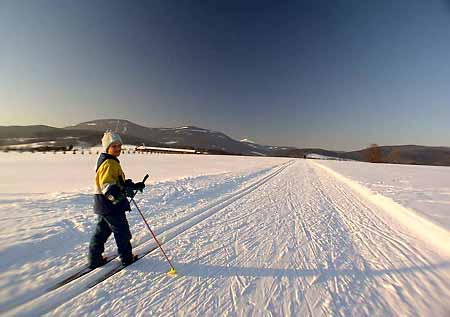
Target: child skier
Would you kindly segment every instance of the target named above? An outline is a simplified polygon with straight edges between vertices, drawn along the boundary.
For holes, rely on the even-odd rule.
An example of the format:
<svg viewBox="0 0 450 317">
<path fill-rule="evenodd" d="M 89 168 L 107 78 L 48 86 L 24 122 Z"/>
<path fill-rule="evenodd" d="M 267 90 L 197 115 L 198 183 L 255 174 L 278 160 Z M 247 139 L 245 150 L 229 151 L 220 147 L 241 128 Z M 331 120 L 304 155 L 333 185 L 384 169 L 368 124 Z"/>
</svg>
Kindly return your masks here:
<svg viewBox="0 0 450 317">
<path fill-rule="evenodd" d="M 91 239 L 89 247 L 89 268 L 96 268 L 105 264 L 106 260 L 102 254 L 104 251 L 104 245 L 112 232 L 117 245 L 119 255 L 123 265 L 128 265 L 134 262 L 138 258 L 132 254 L 132 247 L 130 241 L 132 237 L 130 231 L 125 212 L 131 210 L 127 197 L 133 197 L 135 190 L 143 191 L 145 184 L 142 182 L 134 183 L 128 179 L 125 182 L 125 176 L 120 165 L 118 158 L 121 152 L 122 141 L 120 135 L 109 130 L 104 133 L 102 143 L 105 153 L 102 153 L 98 159 L 96 173 L 96 192 L 94 198 L 94 210 L 98 217 L 98 221 L 95 232 Z"/>
</svg>

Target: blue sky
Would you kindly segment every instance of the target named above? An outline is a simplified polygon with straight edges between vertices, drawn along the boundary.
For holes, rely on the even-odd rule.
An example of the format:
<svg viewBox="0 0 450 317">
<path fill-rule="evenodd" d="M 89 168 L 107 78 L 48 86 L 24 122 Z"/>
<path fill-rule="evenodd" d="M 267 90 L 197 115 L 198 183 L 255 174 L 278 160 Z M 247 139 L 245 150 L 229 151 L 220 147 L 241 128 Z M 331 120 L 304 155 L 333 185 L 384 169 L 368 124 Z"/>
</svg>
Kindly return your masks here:
<svg viewBox="0 0 450 317">
<path fill-rule="evenodd" d="M 358 149 L 374 142 L 382 145 L 411 144 L 450 146 L 450 5 L 448 1 L 244 1 L 24 1 L 0 1 L 0 125 L 44 124 L 61 127 L 89 120 L 104 118 L 121 118 L 152 127 L 172 127 L 184 125 L 194 125 L 221 131 L 237 139 L 248 138 L 263 144 L 286 145 L 344 150 Z"/>
</svg>

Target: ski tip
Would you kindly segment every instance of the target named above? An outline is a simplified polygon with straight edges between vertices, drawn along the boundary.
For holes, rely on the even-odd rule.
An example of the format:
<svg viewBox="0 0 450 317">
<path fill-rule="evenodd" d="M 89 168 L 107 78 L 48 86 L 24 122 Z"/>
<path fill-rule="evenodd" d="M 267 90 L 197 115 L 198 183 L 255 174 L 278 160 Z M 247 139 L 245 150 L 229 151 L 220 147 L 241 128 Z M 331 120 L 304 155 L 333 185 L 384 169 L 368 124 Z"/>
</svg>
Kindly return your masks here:
<svg viewBox="0 0 450 317">
<path fill-rule="evenodd" d="M 167 275 L 172 276 L 176 276 L 177 274 L 176 270 L 173 268 L 171 268 L 167 273 Z"/>
</svg>

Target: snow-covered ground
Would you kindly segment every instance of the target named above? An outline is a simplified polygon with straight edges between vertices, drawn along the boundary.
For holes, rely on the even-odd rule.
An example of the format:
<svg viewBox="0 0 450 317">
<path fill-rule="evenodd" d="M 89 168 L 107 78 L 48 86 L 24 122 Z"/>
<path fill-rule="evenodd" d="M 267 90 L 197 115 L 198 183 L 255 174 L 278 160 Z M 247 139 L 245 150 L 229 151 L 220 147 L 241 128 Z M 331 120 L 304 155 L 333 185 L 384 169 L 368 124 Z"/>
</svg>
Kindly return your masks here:
<svg viewBox="0 0 450 317">
<path fill-rule="evenodd" d="M 330 168 L 342 175 L 355 181 L 374 192 L 390 198 L 402 205 L 411 209 L 437 224 L 450 231 L 450 167 L 436 166 L 425 166 L 382 164 L 370 164 L 362 162 L 332 161 L 321 162 L 321 164 Z"/>
<path fill-rule="evenodd" d="M 445 201 L 445 192 L 450 192 L 447 168 L 394 166 L 349 162 L 328 162 L 279 158 L 180 155 L 122 155 L 121 161 L 127 177 L 139 180 L 146 172 L 151 175 L 146 189 L 136 200 L 160 239 L 178 271 L 177 277 L 166 276 L 168 266 L 158 249 L 98 285 L 88 288 L 93 281 L 117 264 L 117 260 L 67 285 L 50 292 L 48 288 L 85 265 L 88 242 L 95 225 L 95 216 L 92 211 L 92 187 L 96 155 L 0 153 L 0 172 L 4 177 L 0 184 L 0 256 L 0 311 L 1 315 L 98 316 L 126 315 L 235 316 L 254 315 L 299 316 L 450 316 L 450 237 L 448 223 L 435 219 L 448 219 L 449 209 L 439 207 L 415 210 L 426 192 L 431 201 Z M 153 248 L 154 244 L 136 212 L 127 213 L 133 235 L 134 251 L 140 253 Z M 376 184 L 389 184 L 395 178 L 397 195 L 391 195 Z M 110 237 L 105 254 L 116 253 L 114 239 Z"/>
<path fill-rule="evenodd" d="M 327 156 L 319 154 L 313 153 L 308 153 L 307 155 L 306 153 L 306 158 L 312 159 L 329 160 L 343 160 L 345 159 L 335 157 Z"/>
<path fill-rule="evenodd" d="M 74 154 L 70 152 L 66 154 L 58 153 L 22 153 L 14 152 L 0 153 L 0 170 L 2 177 L 0 181 L 0 194 L 7 194 L 42 194 L 46 197 L 49 193 L 72 192 L 93 192 L 95 170 L 98 154 Z M 147 173 L 151 174 L 148 182 L 152 184 L 164 181 L 171 181 L 186 178 L 191 178 L 206 175 L 217 175 L 230 172 L 243 173 L 271 166 L 280 160 L 272 158 L 253 159 L 242 157 L 192 155 L 160 154 L 121 154 L 120 159 L 127 177 L 137 180 L 142 178 Z"/>
</svg>

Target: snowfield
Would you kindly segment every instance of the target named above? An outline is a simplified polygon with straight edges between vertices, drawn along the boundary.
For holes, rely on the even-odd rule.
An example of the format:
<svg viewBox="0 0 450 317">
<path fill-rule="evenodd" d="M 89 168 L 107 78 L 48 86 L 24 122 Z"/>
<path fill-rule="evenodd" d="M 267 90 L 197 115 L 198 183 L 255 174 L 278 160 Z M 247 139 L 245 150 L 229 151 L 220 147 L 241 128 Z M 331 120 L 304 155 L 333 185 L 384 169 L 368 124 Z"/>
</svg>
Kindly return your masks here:
<svg viewBox="0 0 450 317">
<path fill-rule="evenodd" d="M 2 227 L 0 245 L 0 314 L 7 316 L 111 316 L 115 315 L 144 316 L 398 316 L 450 316 L 450 167 L 404 166 L 278 158 L 186 155 L 140 155 L 124 154 L 120 157 L 126 176 L 137 180 L 150 173 L 145 192 L 135 198 L 177 269 L 178 275 L 172 278 L 166 274 L 169 266 L 151 238 L 137 212 L 133 211 L 127 214 L 133 236 L 134 253 L 148 255 L 97 285 L 93 284 L 117 265 L 118 259 L 64 286 L 49 291 L 56 283 L 85 266 L 89 239 L 95 227 L 96 218 L 92 211 L 92 195 L 96 155 L 0 153 L 0 219 Z M 107 244 L 105 255 L 114 255 L 117 250 L 112 236 Z"/>
<path fill-rule="evenodd" d="M 342 175 L 355 181 L 374 192 L 390 198 L 402 205 L 410 208 L 421 214 L 422 216 L 447 229 L 450 230 L 450 167 L 434 166 L 425 166 L 382 164 L 374 164 L 368 169 L 366 163 L 359 162 L 339 161 L 321 161 L 321 164 L 330 168 Z"/>
</svg>

